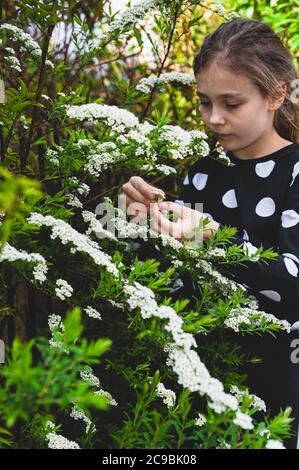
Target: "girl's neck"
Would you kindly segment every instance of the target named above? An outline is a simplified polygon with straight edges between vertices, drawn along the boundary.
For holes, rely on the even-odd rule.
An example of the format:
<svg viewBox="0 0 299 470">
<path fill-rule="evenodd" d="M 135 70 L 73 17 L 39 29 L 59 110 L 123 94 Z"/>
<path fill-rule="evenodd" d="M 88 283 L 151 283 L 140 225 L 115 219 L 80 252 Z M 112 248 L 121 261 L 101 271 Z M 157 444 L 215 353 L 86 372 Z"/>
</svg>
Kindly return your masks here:
<svg viewBox="0 0 299 470">
<path fill-rule="evenodd" d="M 257 140 L 251 144 L 245 147 L 236 150 L 232 150 L 232 152 L 237 158 L 244 159 L 249 159 L 257 158 L 257 159 L 275 152 L 293 143 L 293 142 L 283 138 L 273 129 L 272 132 L 262 136 Z"/>
</svg>

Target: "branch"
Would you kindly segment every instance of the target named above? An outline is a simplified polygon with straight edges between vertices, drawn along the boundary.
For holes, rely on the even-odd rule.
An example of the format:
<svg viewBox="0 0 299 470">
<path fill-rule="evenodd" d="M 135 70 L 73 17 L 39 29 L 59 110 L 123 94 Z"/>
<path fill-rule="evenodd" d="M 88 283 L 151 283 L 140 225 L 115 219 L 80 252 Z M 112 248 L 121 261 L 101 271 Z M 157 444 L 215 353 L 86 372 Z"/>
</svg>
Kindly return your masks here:
<svg viewBox="0 0 299 470">
<path fill-rule="evenodd" d="M 166 61 L 169 55 L 173 37 L 175 31 L 176 23 L 178 16 L 179 11 L 179 7 L 180 6 L 176 5 L 175 13 L 174 17 L 173 24 L 167 46 L 166 52 L 158 72 L 157 77 L 158 79 L 161 74 L 163 70 Z M 147 115 L 153 99 L 153 97 L 157 87 L 157 82 L 152 89 L 145 109 L 140 120 L 143 121 Z"/>
<path fill-rule="evenodd" d="M 40 98 L 45 77 L 46 65 L 46 60 L 48 52 L 49 44 L 52 33 L 55 25 L 51 25 L 48 29 L 48 33 L 46 37 L 42 52 L 41 64 L 40 68 L 37 91 L 35 98 L 35 103 L 39 102 Z M 35 106 L 33 109 L 31 124 L 26 148 L 24 152 L 24 164 L 26 164 L 28 160 L 32 139 L 37 118 L 39 109 Z"/>
</svg>

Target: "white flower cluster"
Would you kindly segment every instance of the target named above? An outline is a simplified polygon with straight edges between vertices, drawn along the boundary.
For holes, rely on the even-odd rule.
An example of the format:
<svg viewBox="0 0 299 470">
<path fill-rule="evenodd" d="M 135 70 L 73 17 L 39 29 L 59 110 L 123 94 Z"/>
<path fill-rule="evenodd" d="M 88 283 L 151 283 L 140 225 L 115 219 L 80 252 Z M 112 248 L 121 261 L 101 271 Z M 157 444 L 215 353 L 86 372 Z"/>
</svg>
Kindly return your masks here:
<svg viewBox="0 0 299 470">
<path fill-rule="evenodd" d="M 8 56 L 10 57 L 5 57 L 4 60 L 9 67 L 17 71 L 17 72 L 21 72 L 21 65 L 17 57 L 13 56 Z"/>
<path fill-rule="evenodd" d="M 146 241 L 149 238 L 159 238 L 161 241 L 163 246 L 171 248 L 177 252 L 184 247 L 183 243 L 170 236 L 166 234 L 159 234 L 155 231 L 151 229 L 148 229 L 147 225 L 136 224 L 132 221 L 128 222 L 125 218 L 124 214 L 121 209 L 115 208 L 116 213 L 116 217 L 111 219 L 111 223 L 113 223 L 115 227 L 118 231 L 118 238 L 141 238 Z"/>
<path fill-rule="evenodd" d="M 49 216 L 44 216 L 38 213 L 31 213 L 27 220 L 30 223 L 40 226 L 47 226 L 52 229 L 51 238 L 54 239 L 59 238 L 63 244 L 72 243 L 72 254 L 76 253 L 77 251 L 88 254 L 92 258 L 96 265 L 103 266 L 114 276 L 118 276 L 118 270 L 112 261 L 109 255 L 100 250 L 99 245 L 95 242 L 89 239 L 87 235 L 80 233 L 74 229 L 65 221 Z"/>
<path fill-rule="evenodd" d="M 71 188 L 71 189 L 75 189 L 80 195 L 86 196 L 88 195 L 90 191 L 90 187 L 86 184 L 84 183 L 80 183 L 78 178 L 76 177 L 71 177 L 67 179 L 68 186 L 69 184 Z"/>
<path fill-rule="evenodd" d="M 88 382 L 93 386 L 94 386 L 100 389 L 94 392 L 97 395 L 106 396 L 109 400 L 109 404 L 113 406 L 117 406 L 117 402 L 113 398 L 110 393 L 100 388 L 100 382 L 98 378 L 93 374 L 91 368 L 87 368 L 79 372 L 82 379 Z"/>
<path fill-rule="evenodd" d="M 48 149 L 45 153 L 45 158 L 52 164 L 56 166 L 59 166 L 59 159 L 58 157 L 59 155 L 57 151 L 52 149 Z"/>
<path fill-rule="evenodd" d="M 96 147 L 90 147 L 88 153 L 88 160 L 83 169 L 88 172 L 91 176 L 99 177 L 101 173 L 109 167 L 113 165 L 118 162 L 122 161 L 127 157 L 121 153 L 114 142 L 107 142 L 103 143 L 99 143 Z M 88 141 L 86 139 L 86 144 Z M 80 146 L 80 141 L 78 143 Z"/>
<path fill-rule="evenodd" d="M 134 116 L 131 112 L 116 106 L 111 106 L 103 104 L 91 103 L 90 104 L 80 105 L 71 105 L 67 106 L 66 113 L 69 118 L 81 121 L 85 121 L 93 123 L 97 123 L 98 120 L 102 121 L 113 130 L 116 132 L 122 132 L 129 128 L 135 128 L 138 124 L 138 118 Z"/>
<path fill-rule="evenodd" d="M 161 164 L 157 164 L 155 167 L 156 170 L 166 175 L 175 174 L 177 173 L 177 170 L 174 168 L 167 165 Z"/>
<path fill-rule="evenodd" d="M 206 422 L 207 421 L 205 416 L 199 413 L 198 412 L 198 416 L 195 423 L 197 426 L 202 427 Z"/>
<path fill-rule="evenodd" d="M 75 442 L 69 440 L 63 436 L 56 434 L 56 432 L 55 431 L 51 431 L 46 435 L 46 439 L 48 442 L 48 447 L 51 449 L 80 449 L 79 445 Z M 49 421 L 46 426 L 52 429 L 56 428 L 55 427 L 54 424 Z"/>
<path fill-rule="evenodd" d="M 205 256 L 205 259 L 210 259 L 212 260 L 221 258 L 222 259 L 226 259 L 226 250 L 225 250 L 222 248 L 215 247 L 217 248 L 212 248 L 207 250 L 204 256 Z"/>
<path fill-rule="evenodd" d="M 174 168 L 170 166 L 162 164 L 152 165 L 148 164 L 144 164 L 143 166 L 142 164 L 142 171 L 153 171 L 151 170 L 157 171 L 167 176 L 171 174 L 176 174 L 177 172 L 178 171 Z"/>
<path fill-rule="evenodd" d="M 156 9 L 158 5 L 163 2 L 160 0 L 141 0 L 132 7 L 126 9 L 119 15 L 117 17 L 114 21 L 112 21 L 108 28 L 108 33 L 112 34 L 116 31 L 120 33 L 124 31 L 125 28 L 129 25 L 133 25 L 140 20 L 143 19 L 146 14 L 150 11 Z"/>
<path fill-rule="evenodd" d="M 266 444 L 266 449 L 285 449 L 285 447 L 280 441 L 271 439 L 272 440 L 268 440 Z"/>
<path fill-rule="evenodd" d="M 60 315 L 57 315 L 53 314 L 48 317 L 48 321 L 49 327 L 51 332 L 61 329 L 61 331 L 64 331 L 64 324 L 62 323 L 62 319 Z"/>
<path fill-rule="evenodd" d="M 149 139 L 140 132 L 132 129 L 130 131 L 117 137 L 115 142 L 111 141 L 102 143 L 93 139 L 81 139 L 77 142 L 72 144 L 72 150 L 79 150 L 81 156 L 85 158 L 87 162 L 83 169 L 93 176 L 99 177 L 102 172 L 112 166 L 121 161 L 124 161 L 132 156 L 137 157 L 142 156 L 143 160 L 149 158 L 152 160 L 158 159 L 156 155 Z M 90 188 L 85 184 L 78 185 L 77 191 L 81 194 L 88 192 Z M 55 154 L 53 157 L 49 154 L 50 159 L 55 163 Z M 68 180 L 73 180 L 78 178 L 72 178 Z"/>
<path fill-rule="evenodd" d="M 169 409 L 175 405 L 176 398 L 176 394 L 172 390 L 168 389 L 165 388 L 164 384 L 160 382 L 158 384 L 156 388 L 157 396 L 162 398 L 164 405 L 165 403 Z"/>
<path fill-rule="evenodd" d="M 69 194 L 68 197 L 67 205 L 78 208 L 83 208 L 83 204 L 82 203 L 77 196 L 73 194 Z"/>
<path fill-rule="evenodd" d="M 254 425 L 253 427 L 252 419 L 250 416 L 243 413 L 237 410 L 236 417 L 233 421 L 234 423 L 235 424 L 239 426 L 245 430 L 249 430 L 253 429 Z"/>
<path fill-rule="evenodd" d="M 92 426 L 94 433 L 96 430 L 92 422 L 80 408 L 76 405 L 74 405 L 69 416 L 76 420 L 80 420 L 84 421 L 86 425 L 86 429 L 85 431 L 87 434 Z"/>
<path fill-rule="evenodd" d="M 215 149 L 215 157 L 212 157 L 221 163 L 227 166 L 235 166 L 236 164 L 232 162 L 231 161 L 229 157 L 228 158 L 227 153 L 224 149 L 220 144 L 218 144 Z"/>
<path fill-rule="evenodd" d="M 131 309 L 139 308 L 142 316 L 145 319 L 154 316 L 164 319 L 168 319 L 168 325 L 166 325 L 165 330 L 170 332 L 173 338 L 174 342 L 167 345 L 166 350 L 168 353 L 167 365 L 171 366 L 178 377 L 178 383 L 192 391 L 197 391 L 202 394 L 207 394 L 211 401 L 209 406 L 213 407 L 216 412 L 224 412 L 228 409 L 234 410 L 238 409 L 237 399 L 231 395 L 224 392 L 223 384 L 218 380 L 211 377 L 207 369 L 200 359 L 196 351 L 190 348 L 197 346 L 194 338 L 190 333 L 185 333 L 182 329 L 183 320 L 177 314 L 173 308 L 166 306 L 158 306 L 154 297 L 154 293 L 149 289 L 135 281 L 134 285 L 124 285 L 124 291 L 127 295 L 127 301 Z"/>
<path fill-rule="evenodd" d="M 207 261 L 203 259 L 199 259 L 195 266 L 198 270 L 199 274 L 199 279 L 205 280 L 209 276 L 209 281 L 212 287 L 215 289 L 222 291 L 225 295 L 229 295 L 235 292 L 239 289 L 245 292 L 246 288 L 241 284 L 229 279 L 219 272 L 213 268 L 211 264 Z"/>
<path fill-rule="evenodd" d="M 124 239 L 129 238 L 134 238 L 139 237 L 144 240 L 148 240 L 148 228 L 146 225 L 136 224 L 132 222 L 127 222 L 125 219 L 124 213 L 120 214 L 117 214 L 116 217 L 112 218 L 111 221 L 118 232 L 118 238 Z"/>
<path fill-rule="evenodd" d="M 77 190 L 80 195 L 87 196 L 90 192 L 90 187 L 85 183 L 80 183 L 78 187 L 77 186 Z"/>
<path fill-rule="evenodd" d="M 62 279 L 58 279 L 56 282 L 57 287 L 55 288 L 55 292 L 58 297 L 62 300 L 65 300 L 66 298 L 71 297 L 73 293 L 73 289 L 71 285 L 67 283 L 68 282 Z"/>
<path fill-rule="evenodd" d="M 134 151 L 135 156 L 141 156 L 145 158 L 151 158 L 156 161 L 156 156 L 153 152 L 151 142 L 138 127 L 138 130 L 132 129 L 124 135 L 120 135 L 116 140 L 125 145 L 133 143 L 138 147 Z"/>
<path fill-rule="evenodd" d="M 181 83 L 185 85 L 192 85 L 196 84 L 196 80 L 193 74 L 187 73 L 169 72 L 167 73 L 163 73 L 158 77 L 154 75 L 147 78 L 142 78 L 138 84 L 137 83 L 136 89 L 144 93 L 148 93 L 155 87 L 161 86 L 165 84 L 173 82 L 177 82 Z"/>
<path fill-rule="evenodd" d="M 257 409 L 258 411 L 262 411 L 266 412 L 267 411 L 265 402 L 259 397 L 253 394 L 249 394 L 248 398 L 252 401 L 251 402 L 250 406 Z M 235 395 L 238 400 L 238 401 L 242 401 L 244 396 L 246 392 L 245 391 L 241 391 L 237 386 L 233 385 L 230 391 Z"/>
<path fill-rule="evenodd" d="M 91 369 L 90 368 L 86 368 L 86 369 L 80 371 L 80 375 L 82 379 L 82 380 L 86 381 L 92 385 L 93 386 L 99 387 L 100 386 L 100 382 L 98 378 L 93 374 Z"/>
<path fill-rule="evenodd" d="M 2 250 L 0 254 L 0 262 L 3 261 L 15 262 L 20 260 L 35 264 L 33 271 L 33 275 L 36 281 L 43 283 L 46 279 L 46 275 L 48 268 L 45 260 L 43 256 L 37 253 L 28 253 L 23 250 L 18 250 L 12 246 L 8 243 L 6 243 Z"/>
<path fill-rule="evenodd" d="M 98 220 L 97 219 L 95 214 L 89 211 L 82 211 L 82 216 L 85 222 L 89 224 L 89 227 L 86 232 L 86 235 L 90 235 L 91 233 L 95 233 L 98 237 L 102 236 L 117 241 L 117 238 L 108 230 L 104 229 L 102 223 Z"/>
<path fill-rule="evenodd" d="M 114 141 L 102 143 L 92 139 L 80 139 L 77 143 L 73 143 L 74 150 L 79 149 L 87 159 L 85 170 L 97 177 L 105 170 L 117 162 L 126 160 L 132 156 L 136 157 L 140 156 L 144 159 L 150 159 L 151 163 L 156 160 L 161 153 L 160 148 L 163 148 L 162 155 L 172 160 L 183 159 L 189 156 L 197 156 L 206 157 L 210 151 L 207 141 L 207 136 L 204 132 L 197 130 L 186 131 L 179 126 L 166 125 L 162 127 L 154 126 L 147 122 L 140 123 L 137 117 L 127 110 L 103 104 L 92 103 L 86 105 L 66 107 L 68 117 L 81 121 L 85 120 L 94 123 L 101 119 L 112 131 L 111 135 L 120 133 Z M 177 171 L 169 165 L 158 164 L 150 167 L 167 175 Z M 58 164 L 57 154 L 53 153 L 46 152 L 47 158 L 55 164 Z"/>
<path fill-rule="evenodd" d="M 97 310 L 90 306 L 87 306 L 84 310 L 86 314 L 90 317 L 95 319 L 102 320 L 102 316 L 101 315 Z"/>
<path fill-rule="evenodd" d="M 20 49 L 22 52 L 26 52 L 35 60 L 40 60 L 42 55 L 41 49 L 37 42 L 33 40 L 31 36 L 23 31 L 19 28 L 17 26 L 5 23 L 0 26 L 0 30 L 8 31 L 10 33 L 10 39 L 15 42 L 19 42 L 22 44 Z M 53 68 L 53 64 L 47 59 L 46 64 L 47 65 Z"/>
<path fill-rule="evenodd" d="M 234 331 L 239 332 L 240 325 L 244 324 L 251 325 L 259 320 L 263 320 L 269 323 L 275 324 L 280 326 L 282 330 L 286 330 L 289 334 L 291 330 L 291 326 L 288 321 L 279 319 L 272 314 L 269 314 L 263 311 L 257 310 L 247 307 L 239 307 L 232 309 L 229 316 L 224 322 L 226 326 L 233 329 Z"/>
<path fill-rule="evenodd" d="M 107 397 L 111 406 L 117 406 L 118 404 L 114 398 L 113 398 L 109 392 L 102 389 L 95 391 L 95 395 L 98 395 Z"/>
<path fill-rule="evenodd" d="M 48 322 L 49 328 L 52 334 L 52 338 L 49 339 L 49 343 L 52 348 L 61 349 L 62 349 L 64 343 L 57 338 L 60 337 L 62 338 L 62 335 L 65 329 L 61 316 L 53 314 L 48 317 Z M 66 354 L 69 354 L 69 351 L 67 349 L 63 349 Z M 53 336 L 53 335 L 55 335 L 55 340 Z"/>
<path fill-rule="evenodd" d="M 186 131 L 179 126 L 165 125 L 160 129 L 157 142 L 167 146 L 170 155 L 172 159 L 183 159 L 189 156 L 196 155 L 204 157 L 208 155 L 210 151 L 209 145 L 206 141 L 207 135 L 203 132 L 196 130 Z"/>
</svg>

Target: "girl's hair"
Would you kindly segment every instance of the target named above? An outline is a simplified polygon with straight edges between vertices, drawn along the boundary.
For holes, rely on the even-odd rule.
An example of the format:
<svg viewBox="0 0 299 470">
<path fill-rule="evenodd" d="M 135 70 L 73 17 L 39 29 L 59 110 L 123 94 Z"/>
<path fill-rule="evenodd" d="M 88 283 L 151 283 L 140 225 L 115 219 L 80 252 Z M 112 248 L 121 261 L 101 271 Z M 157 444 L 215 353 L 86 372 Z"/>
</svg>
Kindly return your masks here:
<svg viewBox="0 0 299 470">
<path fill-rule="evenodd" d="M 279 109 L 275 111 L 274 120 L 274 128 L 284 138 L 293 142 L 299 142 L 299 98 L 291 98 L 292 93 L 296 95 L 294 86 L 298 86 L 298 75 L 291 54 L 282 42 L 279 36 L 266 24 L 257 20 L 239 18 L 232 21 L 223 23 L 212 32 L 206 35 L 201 48 L 194 61 L 193 68 L 195 75 L 215 60 L 222 66 L 231 71 L 244 74 L 255 83 L 264 97 L 279 97 L 278 81 L 282 79 L 287 85 L 285 100 Z"/>
</svg>

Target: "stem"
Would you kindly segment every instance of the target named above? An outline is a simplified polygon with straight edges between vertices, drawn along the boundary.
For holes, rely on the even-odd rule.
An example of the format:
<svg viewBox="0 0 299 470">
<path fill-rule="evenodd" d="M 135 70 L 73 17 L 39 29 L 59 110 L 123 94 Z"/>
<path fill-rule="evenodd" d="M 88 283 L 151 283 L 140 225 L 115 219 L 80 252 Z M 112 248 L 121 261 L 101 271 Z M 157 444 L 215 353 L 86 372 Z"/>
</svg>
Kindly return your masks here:
<svg viewBox="0 0 299 470">
<path fill-rule="evenodd" d="M 46 67 L 46 61 L 49 45 L 50 39 L 55 25 L 51 25 L 48 29 L 48 33 L 46 37 L 42 52 L 41 64 L 40 69 L 37 89 L 35 99 L 35 103 L 39 102 L 45 77 Z M 39 110 L 36 106 L 33 109 L 33 110 L 31 123 L 27 145 L 24 154 L 24 163 L 26 164 L 28 160 L 32 139 L 35 126 Z"/>
<path fill-rule="evenodd" d="M 166 61 L 169 55 L 173 37 L 175 30 L 176 25 L 176 21 L 178 17 L 179 7 L 180 6 L 176 5 L 175 13 L 172 27 L 169 39 L 168 40 L 167 48 L 162 62 L 160 67 L 158 71 L 157 77 L 158 79 L 163 70 Z M 151 105 L 153 98 L 155 92 L 157 87 L 157 84 L 155 84 L 151 91 L 147 104 L 141 118 L 141 121 L 143 121 L 147 115 Z"/>
</svg>

